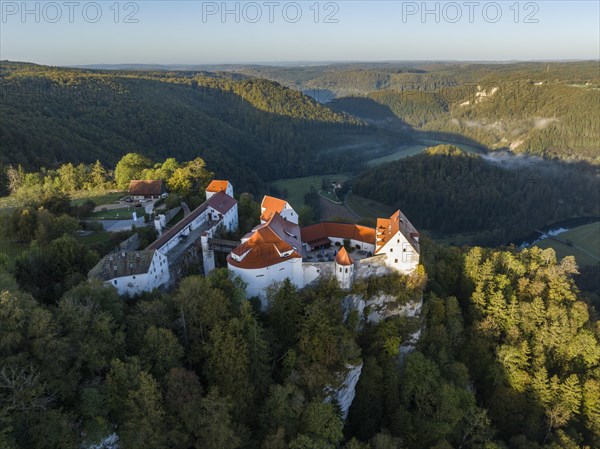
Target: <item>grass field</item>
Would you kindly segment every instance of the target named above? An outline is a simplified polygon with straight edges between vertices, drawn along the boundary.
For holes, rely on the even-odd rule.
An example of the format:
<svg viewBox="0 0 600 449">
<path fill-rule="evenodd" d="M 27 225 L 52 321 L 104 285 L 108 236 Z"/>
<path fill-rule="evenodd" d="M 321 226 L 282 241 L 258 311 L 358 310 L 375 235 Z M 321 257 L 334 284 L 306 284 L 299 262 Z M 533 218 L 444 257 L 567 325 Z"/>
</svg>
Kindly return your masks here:
<svg viewBox="0 0 600 449">
<path fill-rule="evenodd" d="M 399 148 L 398 150 L 390 154 L 370 160 L 367 164 L 372 167 L 380 164 L 397 160 L 419 154 L 425 149 L 429 147 L 445 144 L 450 144 L 447 142 L 427 139 L 422 139 L 418 144 L 406 147 Z M 457 144 L 451 143 L 455 146 L 466 152 L 477 153 L 482 151 L 472 146 L 462 144 Z"/>
<path fill-rule="evenodd" d="M 278 191 L 287 190 L 287 197 L 286 199 L 297 212 L 304 206 L 304 195 L 309 192 L 312 185 L 320 192 L 323 178 L 341 183 L 348 179 L 349 176 L 345 174 L 337 174 L 335 175 L 328 175 L 322 176 L 318 175 L 296 178 L 283 179 L 277 180 L 272 183 Z"/>
<path fill-rule="evenodd" d="M 363 218 L 382 218 L 391 216 L 394 212 L 393 208 L 384 204 L 357 195 L 351 192 L 347 197 L 346 201 L 351 210 Z"/>
<path fill-rule="evenodd" d="M 579 266 L 594 265 L 600 263 L 600 222 L 580 226 L 560 234 L 553 238 L 548 238 L 536 243 L 536 246 L 545 249 L 550 247 L 554 249 L 559 260 L 569 255 L 574 255 Z"/>
<path fill-rule="evenodd" d="M 79 242 L 86 245 L 105 244 L 112 241 L 114 234 L 106 231 L 94 231 L 88 235 L 74 235 L 74 238 Z"/>
<path fill-rule="evenodd" d="M 97 206 L 114 203 L 115 202 L 126 195 L 126 192 L 121 192 L 99 193 L 101 194 L 90 192 L 78 192 L 72 196 L 72 204 L 77 206 L 80 205 L 87 200 L 92 200 Z"/>
<path fill-rule="evenodd" d="M 92 220 L 122 220 L 131 219 L 134 211 L 136 211 L 138 218 L 143 216 L 144 212 L 144 208 L 135 208 L 131 206 L 126 207 L 117 209 L 109 209 L 111 210 L 93 212 L 88 218 Z"/>
</svg>

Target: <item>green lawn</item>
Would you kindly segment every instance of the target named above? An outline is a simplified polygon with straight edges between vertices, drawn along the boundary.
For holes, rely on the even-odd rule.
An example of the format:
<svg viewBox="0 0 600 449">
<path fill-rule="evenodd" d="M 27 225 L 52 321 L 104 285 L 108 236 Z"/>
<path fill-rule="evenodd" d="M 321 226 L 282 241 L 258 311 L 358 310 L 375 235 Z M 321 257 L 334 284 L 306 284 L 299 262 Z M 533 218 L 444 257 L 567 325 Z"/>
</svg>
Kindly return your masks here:
<svg viewBox="0 0 600 449">
<path fill-rule="evenodd" d="M 550 247 L 554 249 L 559 260 L 569 255 L 575 256 L 577 263 L 582 266 L 597 265 L 600 261 L 600 222 L 580 226 L 558 235 L 554 238 L 548 238 L 536 243 L 536 246 L 545 249 Z"/>
<path fill-rule="evenodd" d="M 304 206 L 304 195 L 309 192 L 312 185 L 320 192 L 323 178 L 341 183 L 348 179 L 348 174 L 337 174 L 335 175 L 328 175 L 322 176 L 318 175 L 296 178 L 283 179 L 277 180 L 272 183 L 278 191 L 287 190 L 288 195 L 286 199 L 297 212 Z"/>
<path fill-rule="evenodd" d="M 136 210 L 138 218 L 143 216 L 145 212 L 143 208 L 135 208 L 131 206 L 121 208 L 117 209 L 109 209 L 111 210 L 93 212 L 88 218 L 92 220 L 121 220 L 132 219 L 132 214 Z"/>
<path fill-rule="evenodd" d="M 390 154 L 370 160 L 368 164 L 370 167 L 385 163 L 416 155 L 420 153 L 425 149 L 429 147 L 445 144 L 451 144 L 448 142 L 440 141 L 436 140 L 422 139 L 418 144 L 406 147 L 402 147 Z M 450 143 L 466 152 L 477 153 L 481 153 L 480 149 L 467 145 Z"/>
<path fill-rule="evenodd" d="M 92 200 L 97 206 L 114 203 L 127 194 L 126 192 L 118 192 L 102 193 L 86 192 L 78 192 L 72 195 L 72 204 L 76 206 L 80 205 L 84 202 L 88 200 Z"/>
<path fill-rule="evenodd" d="M 394 212 L 393 208 L 384 204 L 360 196 L 350 192 L 346 199 L 347 204 L 352 211 L 364 218 L 377 218 L 390 217 Z"/>
<path fill-rule="evenodd" d="M 115 235 L 111 233 L 106 231 L 92 231 L 92 233 L 88 235 L 81 235 L 75 234 L 74 237 L 77 241 L 83 244 L 89 245 L 100 244 L 104 244 L 111 241 L 114 236 Z"/>
</svg>

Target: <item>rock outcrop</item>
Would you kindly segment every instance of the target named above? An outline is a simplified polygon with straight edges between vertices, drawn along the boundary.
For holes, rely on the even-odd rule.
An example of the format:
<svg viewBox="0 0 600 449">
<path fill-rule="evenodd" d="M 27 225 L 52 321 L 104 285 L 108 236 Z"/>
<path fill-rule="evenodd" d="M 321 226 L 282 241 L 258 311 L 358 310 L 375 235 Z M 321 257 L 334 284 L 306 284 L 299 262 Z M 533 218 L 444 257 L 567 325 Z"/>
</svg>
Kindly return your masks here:
<svg viewBox="0 0 600 449">
<path fill-rule="evenodd" d="M 336 400 L 341 410 L 343 421 L 347 418 L 349 409 L 355 397 L 356 387 L 362 371 L 363 364 L 361 360 L 359 364 L 347 366 L 348 371 L 341 385 L 338 389 L 331 391 L 327 399 L 329 401 Z"/>
</svg>

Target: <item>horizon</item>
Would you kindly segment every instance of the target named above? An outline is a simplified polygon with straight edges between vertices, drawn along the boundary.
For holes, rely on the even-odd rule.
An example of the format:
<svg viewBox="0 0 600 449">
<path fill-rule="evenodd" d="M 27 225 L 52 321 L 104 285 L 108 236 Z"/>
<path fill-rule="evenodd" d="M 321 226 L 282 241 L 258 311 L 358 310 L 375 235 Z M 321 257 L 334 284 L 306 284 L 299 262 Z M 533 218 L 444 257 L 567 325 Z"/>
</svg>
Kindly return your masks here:
<svg viewBox="0 0 600 449">
<path fill-rule="evenodd" d="M 3 60 L 30 61 L 37 64 L 67 67 L 98 65 L 282 65 L 405 62 L 531 62 L 596 60 L 600 58 L 600 5 L 594 1 L 486 2 L 367 2 L 363 0 L 330 2 L 246 2 L 160 1 L 138 2 L 1 2 L 0 53 Z"/>
<path fill-rule="evenodd" d="M 51 67 L 81 69 L 92 68 L 114 70 L 109 67 L 158 67 L 173 70 L 177 67 L 184 69 L 196 67 L 234 67 L 238 66 L 275 67 L 288 67 L 292 68 L 311 67 L 317 67 L 354 64 L 361 65 L 383 65 L 410 64 L 414 65 L 429 64 L 514 64 L 541 63 L 583 63 L 600 62 L 600 58 L 580 59 L 565 58 L 561 59 L 523 59 L 501 60 L 434 60 L 430 59 L 416 60 L 345 60 L 333 61 L 329 60 L 317 61 L 261 61 L 210 63 L 167 63 L 145 62 L 125 62 L 121 63 L 103 62 L 98 62 L 86 64 L 68 64 L 64 65 L 54 64 L 49 64 L 33 61 L 1 59 L 0 63 L 30 64 Z"/>
</svg>

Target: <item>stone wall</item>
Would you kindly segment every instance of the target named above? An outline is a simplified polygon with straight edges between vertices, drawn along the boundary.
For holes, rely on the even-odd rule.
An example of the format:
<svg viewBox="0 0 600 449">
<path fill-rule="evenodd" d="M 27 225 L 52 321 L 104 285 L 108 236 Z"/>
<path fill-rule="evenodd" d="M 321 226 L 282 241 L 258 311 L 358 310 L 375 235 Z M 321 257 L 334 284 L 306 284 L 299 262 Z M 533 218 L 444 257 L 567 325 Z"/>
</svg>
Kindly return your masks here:
<svg viewBox="0 0 600 449">
<path fill-rule="evenodd" d="M 130 237 L 122 242 L 115 248 L 111 252 L 113 253 L 124 252 L 137 251 L 140 246 L 139 234 L 135 233 Z"/>
<path fill-rule="evenodd" d="M 385 255 L 379 255 L 375 256 L 355 261 L 355 279 L 365 279 L 374 276 L 382 276 L 396 271 L 385 264 Z"/>
<path fill-rule="evenodd" d="M 302 265 L 304 276 L 304 286 L 307 286 L 314 282 L 318 277 L 325 276 L 335 276 L 335 262 L 331 261 L 332 262 L 303 262 Z"/>
</svg>

